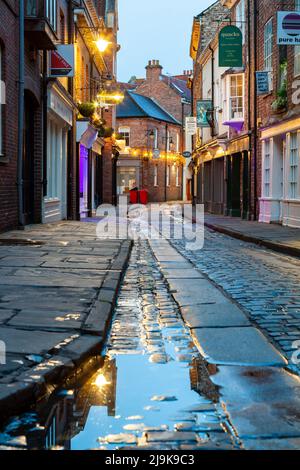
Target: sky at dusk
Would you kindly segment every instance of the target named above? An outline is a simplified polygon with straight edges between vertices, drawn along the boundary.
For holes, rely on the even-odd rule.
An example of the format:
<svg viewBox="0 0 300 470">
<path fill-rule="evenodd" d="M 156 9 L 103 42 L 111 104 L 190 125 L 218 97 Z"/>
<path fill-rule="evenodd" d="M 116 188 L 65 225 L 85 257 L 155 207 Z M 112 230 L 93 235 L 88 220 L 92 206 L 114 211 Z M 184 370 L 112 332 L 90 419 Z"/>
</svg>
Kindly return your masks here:
<svg viewBox="0 0 300 470">
<path fill-rule="evenodd" d="M 145 76 L 145 67 L 150 59 L 157 59 L 164 67 L 164 73 L 175 74 L 181 74 L 183 70 L 193 68 L 189 55 L 189 49 L 193 18 L 210 5 L 214 3 L 214 0 L 119 0 L 119 24 L 120 28 L 118 41 L 122 48 L 118 55 L 118 80 L 127 82 L 133 74 L 139 77 Z"/>
</svg>

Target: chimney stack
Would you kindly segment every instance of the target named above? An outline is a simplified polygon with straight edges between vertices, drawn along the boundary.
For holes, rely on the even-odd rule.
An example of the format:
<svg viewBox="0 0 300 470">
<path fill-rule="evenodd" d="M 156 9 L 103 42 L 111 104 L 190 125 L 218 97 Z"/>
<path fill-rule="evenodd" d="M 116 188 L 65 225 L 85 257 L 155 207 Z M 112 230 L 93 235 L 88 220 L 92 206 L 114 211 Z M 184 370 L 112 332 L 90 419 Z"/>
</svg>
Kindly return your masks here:
<svg viewBox="0 0 300 470">
<path fill-rule="evenodd" d="M 146 67 L 146 75 L 147 81 L 156 81 L 160 80 L 160 78 L 162 71 L 163 67 L 160 65 L 159 60 L 149 60 L 148 64 Z"/>
</svg>

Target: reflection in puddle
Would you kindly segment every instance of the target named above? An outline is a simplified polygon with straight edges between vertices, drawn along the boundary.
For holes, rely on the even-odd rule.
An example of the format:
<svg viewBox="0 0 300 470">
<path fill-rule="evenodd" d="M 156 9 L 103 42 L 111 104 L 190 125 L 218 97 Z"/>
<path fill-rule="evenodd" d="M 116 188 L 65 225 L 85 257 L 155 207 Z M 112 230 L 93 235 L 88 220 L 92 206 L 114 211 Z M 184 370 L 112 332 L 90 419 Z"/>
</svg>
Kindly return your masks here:
<svg viewBox="0 0 300 470">
<path fill-rule="evenodd" d="M 62 390 L 43 406 L 11 421 L 1 436 L 1 443 L 8 446 L 13 445 L 12 440 L 21 437 L 20 446 L 25 444 L 32 449 L 60 448 L 77 450 L 82 449 L 115 449 L 124 447 L 162 449 L 179 449 L 188 446 L 192 448 L 231 448 L 233 444 L 231 436 L 225 432 L 226 418 L 218 404 L 218 391 L 209 379 L 208 373 L 182 321 L 176 305 L 168 291 L 147 242 L 138 242 L 134 247 L 129 266 L 120 294 L 104 363 L 94 375 L 71 390 Z"/>
</svg>

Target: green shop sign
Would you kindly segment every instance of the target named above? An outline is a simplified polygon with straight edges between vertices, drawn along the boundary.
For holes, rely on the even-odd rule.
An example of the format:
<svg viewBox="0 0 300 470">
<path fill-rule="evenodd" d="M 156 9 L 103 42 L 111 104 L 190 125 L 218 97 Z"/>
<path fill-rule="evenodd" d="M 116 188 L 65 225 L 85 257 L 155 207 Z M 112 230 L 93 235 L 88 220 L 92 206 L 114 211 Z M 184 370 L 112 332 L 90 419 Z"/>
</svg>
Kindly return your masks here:
<svg viewBox="0 0 300 470">
<path fill-rule="evenodd" d="M 243 42 L 243 38 L 241 30 L 238 27 L 231 25 L 223 27 L 219 34 L 219 67 L 243 67 L 243 50 L 242 46 Z"/>
</svg>

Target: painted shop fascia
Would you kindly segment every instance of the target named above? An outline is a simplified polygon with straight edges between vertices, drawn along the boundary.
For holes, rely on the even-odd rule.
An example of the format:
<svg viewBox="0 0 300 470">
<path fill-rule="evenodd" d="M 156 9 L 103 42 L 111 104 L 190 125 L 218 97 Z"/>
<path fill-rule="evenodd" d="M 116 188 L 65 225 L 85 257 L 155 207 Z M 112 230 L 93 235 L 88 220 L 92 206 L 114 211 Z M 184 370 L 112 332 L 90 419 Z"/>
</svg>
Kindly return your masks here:
<svg viewBox="0 0 300 470">
<path fill-rule="evenodd" d="M 75 105 L 72 99 L 59 83 L 55 82 L 48 90 L 47 97 L 47 179 L 46 192 L 43 202 L 42 219 L 43 223 L 55 222 L 67 218 L 67 191 L 69 151 L 69 141 L 73 127 L 75 111 Z"/>
</svg>

